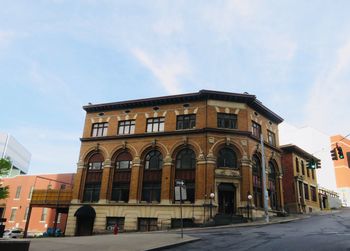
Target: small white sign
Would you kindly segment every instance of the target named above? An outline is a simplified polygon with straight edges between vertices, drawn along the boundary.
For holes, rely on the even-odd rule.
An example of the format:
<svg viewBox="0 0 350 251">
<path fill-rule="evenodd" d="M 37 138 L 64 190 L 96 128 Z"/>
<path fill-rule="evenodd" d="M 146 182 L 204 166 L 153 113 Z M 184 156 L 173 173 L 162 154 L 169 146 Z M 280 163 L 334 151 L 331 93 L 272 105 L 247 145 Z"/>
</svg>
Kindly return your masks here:
<svg viewBox="0 0 350 251">
<path fill-rule="evenodd" d="M 186 186 L 182 186 L 181 189 L 180 189 L 180 186 L 175 186 L 175 199 L 176 201 L 180 201 L 180 190 L 181 190 L 181 197 L 182 201 L 187 200 L 187 197 Z"/>
</svg>

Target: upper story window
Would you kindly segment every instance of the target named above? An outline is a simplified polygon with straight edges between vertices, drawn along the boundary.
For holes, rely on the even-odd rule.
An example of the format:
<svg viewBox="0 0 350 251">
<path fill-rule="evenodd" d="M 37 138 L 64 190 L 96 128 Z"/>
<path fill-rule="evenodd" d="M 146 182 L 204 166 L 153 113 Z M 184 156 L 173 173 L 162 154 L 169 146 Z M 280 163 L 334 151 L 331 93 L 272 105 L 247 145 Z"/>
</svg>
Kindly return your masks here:
<svg viewBox="0 0 350 251">
<path fill-rule="evenodd" d="M 188 115 L 178 115 L 177 118 L 177 122 L 176 129 L 179 130 L 186 129 L 190 129 L 195 128 L 196 122 L 196 116 L 195 114 L 192 114 Z"/>
<path fill-rule="evenodd" d="M 92 126 L 91 136 L 94 137 L 108 136 L 107 135 L 108 123 L 106 122 L 102 123 L 94 123 Z"/>
<path fill-rule="evenodd" d="M 272 132 L 268 130 L 267 132 L 268 136 L 268 143 L 269 143 L 274 146 L 276 146 L 276 141 L 275 134 Z"/>
<path fill-rule="evenodd" d="M 194 151 L 188 148 L 181 150 L 178 154 L 176 158 L 176 168 L 179 169 L 194 169 L 196 165 L 196 157 Z"/>
<path fill-rule="evenodd" d="M 295 161 L 296 167 L 296 172 L 299 173 L 300 172 L 299 167 L 299 161 L 297 157 L 296 157 Z"/>
<path fill-rule="evenodd" d="M 145 162 L 145 169 L 158 170 L 162 168 L 162 162 L 163 164 L 162 155 L 159 151 L 155 150 L 154 150 L 150 152 L 146 155 Z"/>
<path fill-rule="evenodd" d="M 21 186 L 18 186 L 16 190 L 16 192 L 15 199 L 19 199 L 20 197 L 21 190 Z"/>
<path fill-rule="evenodd" d="M 151 118 L 147 119 L 147 132 L 160 132 L 164 131 L 164 124 L 165 118 L 163 117 L 159 117 L 157 118 Z"/>
<path fill-rule="evenodd" d="M 132 158 L 131 154 L 127 152 L 122 152 L 124 153 L 119 154 L 117 158 L 116 164 L 116 168 L 119 169 L 126 170 L 131 168 L 132 162 Z"/>
<path fill-rule="evenodd" d="M 119 135 L 134 134 L 135 130 L 135 120 L 127 120 L 123 121 L 119 121 L 118 128 L 118 133 Z"/>
<path fill-rule="evenodd" d="M 304 161 L 301 161 L 301 163 L 302 175 L 305 175 L 305 168 Z"/>
<path fill-rule="evenodd" d="M 91 170 L 102 170 L 103 168 L 103 156 L 101 154 L 97 153 L 93 155 L 89 160 L 88 165 L 88 169 Z"/>
<path fill-rule="evenodd" d="M 260 125 L 257 123 L 253 121 L 252 122 L 252 135 L 258 138 L 260 138 L 261 132 L 261 125 Z"/>
<path fill-rule="evenodd" d="M 238 115 L 234 114 L 218 113 L 217 116 L 217 124 L 218 128 L 236 129 L 237 129 L 237 116 Z"/>
<path fill-rule="evenodd" d="M 237 157 L 234 151 L 228 148 L 223 148 L 219 150 L 217 162 L 217 167 L 222 167 L 237 168 Z"/>
</svg>

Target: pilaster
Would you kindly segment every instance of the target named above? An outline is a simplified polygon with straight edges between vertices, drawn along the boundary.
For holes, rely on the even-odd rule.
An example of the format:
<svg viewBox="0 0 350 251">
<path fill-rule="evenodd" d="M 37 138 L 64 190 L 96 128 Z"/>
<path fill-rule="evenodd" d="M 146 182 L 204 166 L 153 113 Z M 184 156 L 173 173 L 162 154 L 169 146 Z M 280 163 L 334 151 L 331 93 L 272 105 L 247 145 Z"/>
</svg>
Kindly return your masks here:
<svg viewBox="0 0 350 251">
<path fill-rule="evenodd" d="M 141 161 L 139 157 L 135 157 L 133 161 L 133 163 L 131 171 L 130 190 L 129 193 L 129 203 L 136 203 L 139 199 L 139 194 L 138 190 L 141 177 L 140 176 Z"/>
<path fill-rule="evenodd" d="M 104 162 L 104 166 L 102 174 L 101 185 L 100 196 L 99 203 L 106 203 L 107 201 L 107 195 L 109 184 L 111 168 L 111 161 L 110 159 L 106 159 Z"/>
</svg>

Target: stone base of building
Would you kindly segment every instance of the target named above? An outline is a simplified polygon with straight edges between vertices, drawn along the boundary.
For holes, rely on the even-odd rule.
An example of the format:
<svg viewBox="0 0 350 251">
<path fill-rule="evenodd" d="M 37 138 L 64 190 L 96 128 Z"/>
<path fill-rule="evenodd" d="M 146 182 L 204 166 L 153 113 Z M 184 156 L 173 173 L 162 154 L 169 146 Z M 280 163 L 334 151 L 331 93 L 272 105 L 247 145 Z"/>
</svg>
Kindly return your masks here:
<svg viewBox="0 0 350 251">
<path fill-rule="evenodd" d="M 181 218 L 180 204 L 171 204 L 167 205 L 146 203 L 145 204 L 141 203 L 133 205 L 121 203 L 108 203 L 104 204 L 100 203 L 88 204 L 96 211 L 96 216 L 94 220 L 92 233 L 95 234 L 110 232 L 111 228 L 108 223 L 114 220 L 121 222 L 123 231 L 140 231 L 165 230 L 178 225 Z M 182 204 L 182 216 L 186 224 L 200 225 L 209 220 L 210 214 L 210 208 L 207 206 L 192 204 Z M 79 208 L 87 204 L 78 204 L 70 205 L 65 236 L 72 236 L 76 235 L 77 221 L 75 214 Z M 216 214 L 217 205 L 214 205 L 212 209 L 212 215 Z"/>
</svg>

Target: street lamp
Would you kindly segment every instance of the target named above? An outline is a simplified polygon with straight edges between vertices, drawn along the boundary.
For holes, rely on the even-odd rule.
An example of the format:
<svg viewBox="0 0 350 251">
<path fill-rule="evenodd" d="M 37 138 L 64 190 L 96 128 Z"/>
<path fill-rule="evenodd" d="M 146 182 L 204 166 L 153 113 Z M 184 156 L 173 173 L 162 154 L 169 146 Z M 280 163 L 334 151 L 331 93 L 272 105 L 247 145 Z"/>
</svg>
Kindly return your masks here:
<svg viewBox="0 0 350 251">
<path fill-rule="evenodd" d="M 247 199 L 248 197 L 248 203 L 247 207 L 248 211 L 248 221 L 250 218 L 250 209 L 251 201 L 253 197 L 251 194 L 248 194 Z"/>
<path fill-rule="evenodd" d="M 212 219 L 212 214 L 213 200 L 215 196 L 215 194 L 214 193 L 210 193 L 210 219 Z"/>
</svg>

